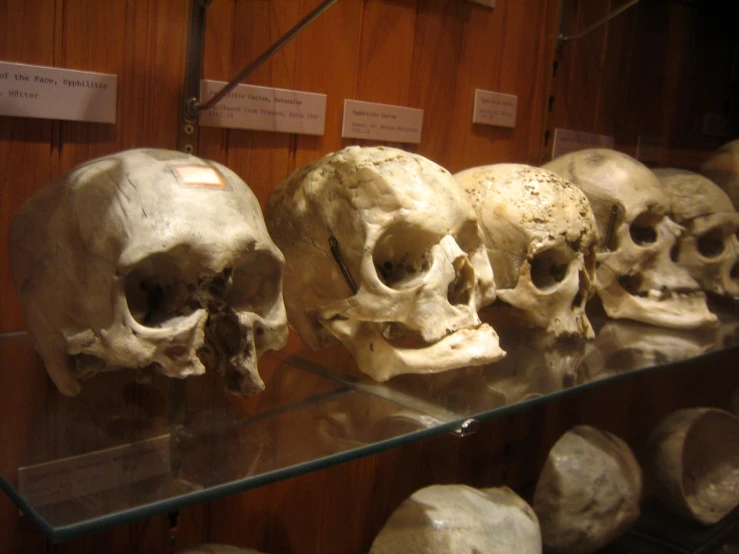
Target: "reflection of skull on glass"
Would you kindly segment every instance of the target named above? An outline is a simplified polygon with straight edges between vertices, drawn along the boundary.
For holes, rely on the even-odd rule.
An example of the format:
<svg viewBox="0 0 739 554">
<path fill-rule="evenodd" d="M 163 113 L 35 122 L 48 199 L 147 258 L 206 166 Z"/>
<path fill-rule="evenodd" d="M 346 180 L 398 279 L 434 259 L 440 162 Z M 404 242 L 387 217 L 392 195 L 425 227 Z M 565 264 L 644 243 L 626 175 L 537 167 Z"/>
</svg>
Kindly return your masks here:
<svg viewBox="0 0 739 554">
<path fill-rule="evenodd" d="M 280 288 L 284 259 L 269 237 L 255 196 L 240 178 L 222 165 L 177 152 L 161 150 L 131 150 L 91 161 L 66 174 L 37 193 L 20 209 L 12 225 L 10 252 L 14 278 L 29 329 L 53 381 L 64 394 L 73 395 L 80 391 L 81 381 L 101 371 L 132 367 L 146 374 L 152 371 L 182 378 L 216 368 L 226 376 L 228 389 L 244 396 L 264 389 L 257 370 L 257 357 L 266 349 L 282 348 L 287 338 L 287 321 Z"/>
<path fill-rule="evenodd" d="M 392 148 L 347 147 L 298 170 L 272 192 L 265 214 L 270 234 L 286 255 L 285 298 L 290 322 L 307 345 L 316 348 L 326 345 L 334 335 L 351 351 L 361 370 L 381 382 L 400 373 L 430 373 L 495 361 L 504 356 L 493 328 L 480 322 L 476 309 L 495 300 L 495 287 L 480 228 L 463 191 L 449 172 L 423 157 Z M 342 263 L 349 278 L 345 278 L 337 267 Z"/>
<path fill-rule="evenodd" d="M 676 328 L 690 328 L 716 323 L 716 317 L 708 311 L 705 295 L 687 272 L 670 259 L 670 251 L 682 231 L 681 227 L 668 218 L 669 202 L 657 178 L 646 166 L 624 154 L 606 149 L 589 149 L 566 154 L 550 162 L 544 166 L 581 188 L 589 200 L 600 232 L 602 249 L 597 256 L 597 274 L 596 289 L 607 315 L 614 318 L 628 318 L 657 325 Z"/>
<path fill-rule="evenodd" d="M 510 305 L 525 322 L 558 335 L 566 334 L 593 337 L 593 330 L 584 311 L 585 303 L 590 297 L 595 274 L 595 247 L 597 240 L 595 220 L 585 195 L 576 187 L 550 171 L 520 164 L 497 164 L 465 170 L 455 176 L 467 192 L 483 228 L 488 255 L 492 265 L 497 287 L 497 297 Z"/>
<path fill-rule="evenodd" d="M 673 259 L 688 270 L 692 277 L 696 279 L 704 290 L 722 296 L 739 297 L 739 214 L 734 208 L 728 195 L 710 180 L 694 172 L 677 169 L 659 169 L 654 170 L 670 200 L 671 218 L 685 228 L 686 232 L 679 240 L 673 252 Z"/>
</svg>

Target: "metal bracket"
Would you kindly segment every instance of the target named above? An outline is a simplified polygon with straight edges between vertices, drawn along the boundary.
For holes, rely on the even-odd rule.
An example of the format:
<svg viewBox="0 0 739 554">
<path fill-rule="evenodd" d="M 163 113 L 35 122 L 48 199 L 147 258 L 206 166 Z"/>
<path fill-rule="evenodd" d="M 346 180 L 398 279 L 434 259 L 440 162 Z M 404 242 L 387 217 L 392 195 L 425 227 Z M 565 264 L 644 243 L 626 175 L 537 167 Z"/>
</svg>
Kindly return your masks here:
<svg viewBox="0 0 739 554">
<path fill-rule="evenodd" d="M 187 108 L 190 99 L 200 97 L 200 84 L 202 73 L 206 10 L 210 2 L 201 0 L 191 0 L 191 7 L 187 48 L 185 56 L 185 72 L 183 98 L 178 134 L 178 150 L 197 155 L 198 145 L 198 127 L 197 115 L 193 118 Z"/>
<path fill-rule="evenodd" d="M 217 93 L 205 103 L 200 103 L 199 99 L 199 94 L 195 97 L 187 96 L 188 100 L 186 104 L 186 108 L 189 112 L 190 117 L 197 118 L 197 114 L 201 111 L 212 108 L 249 75 L 292 39 L 308 25 L 316 19 L 338 0 L 325 0 L 292 28 L 269 47 L 243 70 L 230 81 Z"/>
<path fill-rule="evenodd" d="M 185 64 L 186 65 L 184 95 L 178 140 L 178 148 L 188 153 L 197 153 L 198 137 L 198 116 L 199 112 L 213 107 L 249 75 L 286 44 L 338 0 L 325 0 L 297 24 L 274 43 L 205 103 L 200 103 L 200 84 L 202 73 L 205 25 L 205 12 L 212 0 L 192 0 L 189 35 Z"/>
<path fill-rule="evenodd" d="M 631 0 L 595 22 L 576 34 L 567 36 L 563 34 L 564 22 L 565 1 L 562 4 L 562 16 L 560 19 L 560 32 L 557 38 L 557 49 L 561 49 L 564 45 L 567 42 L 580 39 L 617 16 L 618 15 L 639 2 L 639 0 Z"/>
</svg>

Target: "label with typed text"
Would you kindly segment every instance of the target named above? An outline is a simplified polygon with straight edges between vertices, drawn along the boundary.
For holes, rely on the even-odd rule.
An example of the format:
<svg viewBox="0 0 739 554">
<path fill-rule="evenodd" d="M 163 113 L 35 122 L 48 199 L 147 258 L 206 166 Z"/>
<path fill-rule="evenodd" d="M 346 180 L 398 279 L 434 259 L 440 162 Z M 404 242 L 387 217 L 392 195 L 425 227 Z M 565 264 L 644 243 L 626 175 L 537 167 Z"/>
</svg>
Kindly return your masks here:
<svg viewBox="0 0 739 554">
<path fill-rule="evenodd" d="M 0 116 L 9 116 L 104 123 L 116 123 L 117 75 L 6 62 L 0 62 Z"/>
</svg>

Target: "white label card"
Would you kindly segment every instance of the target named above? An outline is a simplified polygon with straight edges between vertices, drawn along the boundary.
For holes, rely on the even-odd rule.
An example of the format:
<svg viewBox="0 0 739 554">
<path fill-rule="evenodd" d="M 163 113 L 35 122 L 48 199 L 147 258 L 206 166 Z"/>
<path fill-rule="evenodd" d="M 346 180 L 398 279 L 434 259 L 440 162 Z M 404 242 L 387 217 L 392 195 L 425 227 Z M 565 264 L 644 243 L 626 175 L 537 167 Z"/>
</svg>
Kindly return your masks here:
<svg viewBox="0 0 739 554">
<path fill-rule="evenodd" d="M 476 88 L 474 102 L 473 123 L 478 123 L 511 128 L 515 127 L 516 122 L 517 100 L 517 96 L 493 92 Z"/>
<path fill-rule="evenodd" d="M 0 115 L 10 116 L 107 123 L 116 123 L 116 114 L 117 77 L 116 75 L 6 62 L 0 62 Z"/>
<path fill-rule="evenodd" d="M 593 148 L 613 148 L 614 144 L 614 137 L 612 136 L 589 133 L 557 128 L 554 135 L 554 143 L 552 159 L 568 153 L 579 150 Z"/>
<path fill-rule="evenodd" d="M 342 129 L 342 137 L 383 141 L 418 144 L 421 140 L 423 117 L 424 110 L 413 108 L 345 99 Z"/>
<path fill-rule="evenodd" d="M 323 135 L 325 126 L 326 102 L 327 95 L 323 94 L 249 85 L 240 85 L 235 88 L 213 108 L 200 112 L 199 120 L 201 126 L 258 130 L 313 135 Z M 225 82 L 206 80 L 201 80 L 201 98 L 205 103 L 225 86 Z"/>
<path fill-rule="evenodd" d="M 117 488 L 170 472 L 170 464 L 169 435 L 162 436 L 127 445 L 30 466 L 18 468 L 18 491 L 34 507 L 43 506 L 90 495 L 98 492 Z"/>
</svg>

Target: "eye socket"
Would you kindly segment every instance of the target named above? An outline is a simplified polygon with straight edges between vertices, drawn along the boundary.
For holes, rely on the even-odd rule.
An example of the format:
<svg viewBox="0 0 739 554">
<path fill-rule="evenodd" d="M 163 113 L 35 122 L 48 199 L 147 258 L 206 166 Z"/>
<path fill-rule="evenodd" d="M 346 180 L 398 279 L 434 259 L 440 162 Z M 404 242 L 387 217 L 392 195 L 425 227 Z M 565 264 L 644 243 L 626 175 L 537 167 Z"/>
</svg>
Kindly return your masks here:
<svg viewBox="0 0 739 554">
<path fill-rule="evenodd" d="M 630 236 L 633 242 L 639 246 L 647 246 L 656 242 L 658 237 L 657 226 L 664 216 L 647 212 L 645 212 L 636 217 L 629 227 Z"/>
<path fill-rule="evenodd" d="M 124 289 L 129 311 L 137 322 L 148 327 L 164 327 L 173 325 L 183 318 L 193 313 L 200 306 L 192 301 L 193 284 L 175 257 L 165 254 L 155 254 L 139 262 L 125 277 Z"/>
<path fill-rule="evenodd" d="M 704 234 L 698 238 L 697 245 L 700 254 L 707 258 L 713 258 L 718 256 L 725 250 L 724 238 L 720 230 L 714 229 Z"/>
<path fill-rule="evenodd" d="M 558 248 L 553 248 L 537 253 L 530 262 L 531 268 L 531 278 L 532 282 L 536 288 L 542 291 L 547 291 L 554 288 L 566 278 L 572 257 Z"/>
<path fill-rule="evenodd" d="M 263 315 L 273 307 L 275 300 L 280 292 L 282 266 L 279 262 L 271 253 L 263 251 L 256 251 L 249 253 L 241 258 L 234 267 L 231 287 L 225 298 L 227 304 L 237 311 L 242 311 L 252 312 Z"/>
<path fill-rule="evenodd" d="M 374 264 L 380 280 L 389 287 L 399 289 L 409 286 L 428 272 L 433 262 L 430 249 L 439 242 L 440 237 L 414 226 L 407 224 L 398 224 L 387 229 L 376 245 L 374 252 Z"/>
</svg>

